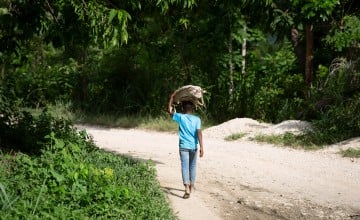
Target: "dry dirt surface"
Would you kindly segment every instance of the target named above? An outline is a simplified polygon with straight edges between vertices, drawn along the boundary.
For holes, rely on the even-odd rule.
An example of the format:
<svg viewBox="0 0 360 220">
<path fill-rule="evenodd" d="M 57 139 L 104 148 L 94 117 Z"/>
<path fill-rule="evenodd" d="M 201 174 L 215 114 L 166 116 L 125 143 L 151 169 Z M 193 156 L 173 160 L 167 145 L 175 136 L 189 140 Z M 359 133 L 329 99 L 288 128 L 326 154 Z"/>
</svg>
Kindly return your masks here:
<svg viewBox="0 0 360 220">
<path fill-rule="evenodd" d="M 360 219 L 360 160 L 355 158 L 344 158 L 339 154 L 339 150 L 351 147 L 360 149 L 360 139 L 354 139 L 327 147 L 323 150 L 317 151 L 304 151 L 249 141 L 249 137 L 259 133 L 270 134 L 280 134 L 286 132 L 301 132 L 304 128 L 311 129 L 306 122 L 296 121 L 288 121 L 275 125 L 260 123 L 254 120 L 245 118 L 238 118 L 204 130 L 204 157 L 198 159 L 197 180 L 195 190 L 187 200 L 182 198 L 184 191 L 182 184 L 178 148 L 178 137 L 176 133 L 168 133 L 130 129 L 114 129 L 86 126 L 78 126 L 79 130 L 85 129 L 99 147 L 116 153 L 128 155 L 135 158 L 155 161 L 158 179 L 172 206 L 174 212 L 180 220 L 251 219 L 267 220 L 278 219 L 356 219 Z M 246 134 L 242 139 L 234 141 L 225 141 L 224 137 L 234 133 L 242 133 Z"/>
</svg>

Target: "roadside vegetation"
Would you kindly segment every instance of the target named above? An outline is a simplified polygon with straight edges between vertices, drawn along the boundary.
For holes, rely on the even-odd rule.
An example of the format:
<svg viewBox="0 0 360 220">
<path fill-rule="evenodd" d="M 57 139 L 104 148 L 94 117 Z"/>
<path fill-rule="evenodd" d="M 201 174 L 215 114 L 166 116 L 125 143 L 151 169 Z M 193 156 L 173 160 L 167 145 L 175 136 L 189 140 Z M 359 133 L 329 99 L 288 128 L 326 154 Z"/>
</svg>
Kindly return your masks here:
<svg viewBox="0 0 360 220">
<path fill-rule="evenodd" d="M 300 135 L 296 135 L 289 132 L 284 133 L 286 134 L 280 135 L 257 135 L 253 138 L 250 139 L 259 142 L 263 142 L 273 144 L 279 146 L 284 146 L 301 149 L 310 150 L 315 150 L 320 149 L 322 148 L 321 144 L 317 144 L 313 143 L 309 137 L 309 134 Z"/>
<path fill-rule="evenodd" d="M 282 135 L 257 135 L 253 138 L 249 139 L 254 141 L 268 143 L 273 144 L 279 146 L 284 146 L 293 148 L 298 149 L 313 150 L 317 150 L 322 149 L 327 142 L 320 141 L 325 134 L 320 132 L 317 133 L 311 132 L 300 135 L 296 135 L 288 132 Z M 347 149 L 340 152 L 343 157 L 347 157 L 360 158 L 360 149 L 350 148 Z"/>
<path fill-rule="evenodd" d="M 360 149 L 348 148 L 348 149 L 341 151 L 341 154 L 345 157 L 347 157 L 360 158 Z"/>
<path fill-rule="evenodd" d="M 227 136 L 223 139 L 227 141 L 232 141 L 240 139 L 246 135 L 246 133 L 236 133 L 232 134 L 228 136 Z"/>
<path fill-rule="evenodd" d="M 265 122 L 274 123 L 290 119 L 306 120 L 312 123 L 316 132 L 306 137 L 295 137 L 288 134 L 283 137 L 269 138 L 291 144 L 310 144 L 309 148 L 337 142 L 360 135 L 360 75 L 360 21 L 358 0 L 300 1 L 267 0 L 263 1 L 215 1 L 199 0 L 127 1 L 122 4 L 118 1 L 66 0 L 41 1 L 5 0 L 0 3 L 0 133 L 1 169 L 0 184 L 1 218 L 76 218 L 82 215 L 89 218 L 121 216 L 125 219 L 142 218 L 173 218 L 154 180 L 154 172 L 151 166 L 113 155 L 94 149 L 85 134 L 77 134 L 73 129 L 73 123 L 92 124 L 111 127 L 137 128 L 176 132 L 175 123 L 169 120 L 165 110 L 170 93 L 181 86 L 188 84 L 200 85 L 206 91 L 204 99 L 207 108 L 199 112 L 204 122 L 203 128 L 238 117 L 246 117 Z M 345 154 L 357 155 L 358 151 L 348 150 Z M 233 140 L 242 137 L 237 134 L 228 138 Z M 96 195 L 101 188 L 107 194 Z M 263 16 L 253 13 L 260 9 Z M 139 195 L 146 195 L 141 203 Z M 85 182 L 90 179 L 94 185 Z M 160 206 L 155 208 L 154 201 Z"/>
<path fill-rule="evenodd" d="M 1 132 L 0 137 L 1 142 L 0 155 L 0 219 L 122 219 L 176 219 L 163 192 L 157 181 L 154 163 L 134 160 L 134 159 L 104 151 L 95 146 L 91 138 L 83 131 L 76 130 L 70 121 L 55 117 L 53 112 L 46 108 L 41 113 L 31 114 L 20 110 L 10 106 L 0 117 Z"/>
</svg>

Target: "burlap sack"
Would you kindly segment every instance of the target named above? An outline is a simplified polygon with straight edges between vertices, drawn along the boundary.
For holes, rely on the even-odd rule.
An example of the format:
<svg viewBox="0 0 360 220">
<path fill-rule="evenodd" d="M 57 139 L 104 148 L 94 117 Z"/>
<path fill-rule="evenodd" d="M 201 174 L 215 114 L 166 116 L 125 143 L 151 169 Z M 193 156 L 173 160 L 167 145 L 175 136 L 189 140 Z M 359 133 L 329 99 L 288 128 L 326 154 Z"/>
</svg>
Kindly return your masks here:
<svg viewBox="0 0 360 220">
<path fill-rule="evenodd" d="M 206 92 L 200 86 L 188 85 L 186 85 L 176 90 L 173 102 L 175 104 L 179 104 L 183 101 L 191 101 L 196 107 L 200 106 L 204 106 L 205 107 L 204 99 L 203 98 L 203 94 Z"/>
</svg>

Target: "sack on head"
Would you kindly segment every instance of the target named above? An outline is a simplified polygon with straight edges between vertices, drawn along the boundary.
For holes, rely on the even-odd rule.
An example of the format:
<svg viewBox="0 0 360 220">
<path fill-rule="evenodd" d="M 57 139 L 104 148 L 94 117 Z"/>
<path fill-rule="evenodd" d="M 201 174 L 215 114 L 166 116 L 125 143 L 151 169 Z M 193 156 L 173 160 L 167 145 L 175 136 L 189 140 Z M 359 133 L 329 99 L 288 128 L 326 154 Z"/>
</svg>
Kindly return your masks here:
<svg viewBox="0 0 360 220">
<path fill-rule="evenodd" d="M 203 90 L 200 86 L 189 85 L 188 85 L 181 87 L 175 91 L 175 94 L 173 102 L 175 104 L 179 104 L 184 101 L 191 101 L 196 107 L 200 106 L 204 106 L 205 107 L 204 99 L 203 98 L 203 94 L 207 91 Z"/>
</svg>

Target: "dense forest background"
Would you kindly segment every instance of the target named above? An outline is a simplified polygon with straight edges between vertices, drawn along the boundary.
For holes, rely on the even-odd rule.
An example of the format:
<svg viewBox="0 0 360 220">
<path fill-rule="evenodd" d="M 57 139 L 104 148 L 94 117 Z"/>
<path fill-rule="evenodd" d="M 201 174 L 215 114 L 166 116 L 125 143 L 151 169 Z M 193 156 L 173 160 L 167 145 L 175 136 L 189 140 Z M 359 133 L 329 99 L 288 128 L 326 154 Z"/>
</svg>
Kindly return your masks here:
<svg viewBox="0 0 360 220">
<path fill-rule="evenodd" d="M 207 108 L 200 113 L 205 117 L 220 122 L 236 117 L 248 117 L 269 122 L 278 122 L 289 119 L 309 120 L 326 132 L 327 137 L 336 136 L 342 139 L 360 135 L 360 2 L 356 0 L 310 0 L 306 1 L 294 0 L 244 0 L 240 1 L 177 0 L 124 1 L 108 0 L 0 0 L 0 105 L 1 131 L 10 129 L 15 114 L 15 108 L 40 108 L 50 104 L 60 103 L 91 114 L 144 115 L 158 116 L 164 114 L 170 93 L 181 86 L 188 84 L 198 85 L 206 89 L 205 99 Z"/>
<path fill-rule="evenodd" d="M 0 0 L 0 219 L 99 219 L 176 219 L 157 180 L 154 165 L 100 150 L 86 131 L 78 131 L 73 123 L 80 122 L 63 114 L 95 117 L 108 116 L 133 120 L 146 118 L 165 129 L 171 121 L 166 112 L 168 99 L 174 90 L 184 85 L 192 84 L 204 87 L 206 108 L 197 111 L 205 122 L 218 123 L 237 117 L 246 117 L 273 123 L 291 119 L 310 121 L 314 129 L 302 135 L 283 135 L 284 143 L 295 143 L 300 140 L 305 149 L 318 149 L 325 145 L 360 135 L 360 0 L 122 0 Z M 351 149 L 342 154 L 352 157 L 360 157 L 359 149 Z"/>
</svg>

